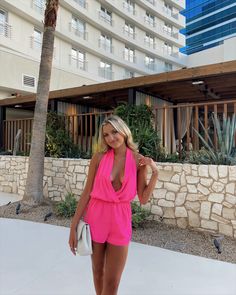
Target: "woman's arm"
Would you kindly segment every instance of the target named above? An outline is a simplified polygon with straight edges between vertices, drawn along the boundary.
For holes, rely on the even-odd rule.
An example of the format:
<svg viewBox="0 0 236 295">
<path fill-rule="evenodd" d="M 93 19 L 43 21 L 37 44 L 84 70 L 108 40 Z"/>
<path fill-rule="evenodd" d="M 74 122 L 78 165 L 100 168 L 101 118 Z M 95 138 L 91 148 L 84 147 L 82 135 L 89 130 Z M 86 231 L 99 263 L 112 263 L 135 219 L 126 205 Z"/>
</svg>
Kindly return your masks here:
<svg viewBox="0 0 236 295">
<path fill-rule="evenodd" d="M 139 200 L 141 204 L 146 204 L 149 200 L 152 194 L 156 184 L 158 176 L 158 171 L 156 165 L 152 159 L 148 157 L 142 157 L 139 161 L 139 166 L 137 178 L 137 191 Z M 152 170 L 152 174 L 150 179 L 148 183 L 147 182 L 147 174 L 148 170 L 147 166 L 150 166 Z"/>
<path fill-rule="evenodd" d="M 76 211 L 73 217 L 71 225 L 71 229 L 76 229 L 77 225 L 78 225 L 79 221 L 83 215 L 85 209 L 88 203 L 90 198 L 90 194 L 92 190 L 93 185 L 95 176 L 96 174 L 97 168 L 101 158 L 101 154 L 99 153 L 96 153 L 92 158 L 89 167 L 88 175 L 85 187 L 82 193 L 78 203 Z"/>
</svg>

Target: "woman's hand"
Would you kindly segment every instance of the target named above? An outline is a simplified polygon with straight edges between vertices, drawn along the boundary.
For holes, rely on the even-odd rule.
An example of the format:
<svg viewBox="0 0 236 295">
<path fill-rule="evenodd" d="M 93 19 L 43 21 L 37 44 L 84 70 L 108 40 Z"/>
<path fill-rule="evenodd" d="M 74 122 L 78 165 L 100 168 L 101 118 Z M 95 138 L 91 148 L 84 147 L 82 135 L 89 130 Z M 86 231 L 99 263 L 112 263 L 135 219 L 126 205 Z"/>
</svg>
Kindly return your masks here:
<svg viewBox="0 0 236 295">
<path fill-rule="evenodd" d="M 147 165 L 151 167 L 153 173 L 157 173 L 157 167 L 155 163 L 152 159 L 153 158 L 141 156 L 139 159 L 139 166 L 142 166 Z"/>
<path fill-rule="evenodd" d="M 69 244 L 71 252 L 75 255 L 76 255 L 76 249 L 78 241 L 77 239 L 77 235 L 76 228 L 75 228 L 71 226 L 69 240 Z"/>
</svg>

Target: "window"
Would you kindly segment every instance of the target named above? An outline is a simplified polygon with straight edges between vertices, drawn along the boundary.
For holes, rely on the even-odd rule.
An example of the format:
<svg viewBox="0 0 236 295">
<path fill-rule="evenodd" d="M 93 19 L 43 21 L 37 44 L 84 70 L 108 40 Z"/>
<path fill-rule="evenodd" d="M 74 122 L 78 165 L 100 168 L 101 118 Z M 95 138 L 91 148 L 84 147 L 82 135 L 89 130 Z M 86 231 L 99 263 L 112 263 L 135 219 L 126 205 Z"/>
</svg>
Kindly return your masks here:
<svg viewBox="0 0 236 295">
<path fill-rule="evenodd" d="M 113 52 L 112 42 L 112 38 L 104 34 L 101 34 L 99 41 L 99 47 L 111 53 Z"/>
<path fill-rule="evenodd" d="M 32 5 L 33 9 L 41 14 L 43 14 L 44 10 L 45 10 L 46 0 L 33 0 L 32 3 Z"/>
<path fill-rule="evenodd" d="M 99 12 L 99 17 L 104 21 L 110 24 L 111 26 L 112 24 L 112 13 L 105 8 L 103 7 L 101 7 L 101 10 Z"/>
<path fill-rule="evenodd" d="M 109 63 L 104 61 L 100 61 L 99 72 L 98 71 L 99 75 L 100 76 L 106 79 L 111 80 L 113 79 L 112 66 L 113 65 Z"/>
<path fill-rule="evenodd" d="M 134 40 L 135 38 L 135 27 L 132 25 L 126 22 L 125 23 L 124 30 L 124 34 L 126 34 L 128 36 L 133 38 Z"/>
<path fill-rule="evenodd" d="M 84 0 L 73 0 L 77 3 L 82 7 L 87 9 L 87 2 Z"/>
<path fill-rule="evenodd" d="M 6 37 L 10 38 L 11 28 L 8 24 L 7 22 L 8 20 L 8 16 L 6 11 L 0 10 L 0 35 L 2 35 Z"/>
<path fill-rule="evenodd" d="M 71 65 L 77 68 L 82 70 L 86 70 L 86 69 L 85 53 L 84 52 L 78 49 L 72 48 L 71 51 Z"/>
<path fill-rule="evenodd" d="M 155 49 L 155 45 L 154 40 L 155 40 L 154 36 L 153 36 L 148 33 L 146 33 L 145 38 L 144 40 L 145 44 L 146 45 L 153 49 Z"/>
<path fill-rule="evenodd" d="M 74 33 L 80 37 L 84 38 L 82 39 L 87 39 L 86 34 L 86 26 L 85 22 L 80 19 L 76 17 L 72 16 L 72 20 L 71 25 L 72 31 L 74 31 Z"/>
<path fill-rule="evenodd" d="M 129 0 L 125 0 L 123 3 L 123 5 L 124 9 L 130 13 L 135 14 L 135 5 L 134 1 Z"/>
<path fill-rule="evenodd" d="M 149 24 L 150 26 L 155 27 L 155 16 L 151 14 L 148 12 L 146 12 L 145 21 L 145 22 Z"/>
<path fill-rule="evenodd" d="M 149 69 L 154 71 L 155 69 L 155 59 L 154 57 L 146 56 L 145 59 L 145 66 Z"/>
<path fill-rule="evenodd" d="M 173 46 L 166 42 L 164 44 L 164 53 L 170 55 L 172 55 L 173 51 Z"/>
<path fill-rule="evenodd" d="M 172 71 L 173 67 L 173 65 L 167 62 L 165 62 L 165 70 L 166 72 L 171 71 Z"/>
<path fill-rule="evenodd" d="M 31 47 L 32 49 L 41 50 L 42 44 L 42 35 L 41 31 L 36 28 L 34 28 L 33 37 L 32 35 L 31 43 Z"/>
<path fill-rule="evenodd" d="M 132 49 L 126 46 L 125 48 L 124 55 L 124 59 L 127 61 L 134 63 L 135 61 L 135 51 Z"/>
<path fill-rule="evenodd" d="M 173 26 L 172 25 L 165 22 L 164 24 L 163 31 L 167 34 L 171 36 L 172 36 L 173 32 Z"/>
<path fill-rule="evenodd" d="M 169 15 L 173 15 L 172 14 L 173 7 L 167 3 L 165 1 L 164 3 L 164 12 Z"/>
</svg>

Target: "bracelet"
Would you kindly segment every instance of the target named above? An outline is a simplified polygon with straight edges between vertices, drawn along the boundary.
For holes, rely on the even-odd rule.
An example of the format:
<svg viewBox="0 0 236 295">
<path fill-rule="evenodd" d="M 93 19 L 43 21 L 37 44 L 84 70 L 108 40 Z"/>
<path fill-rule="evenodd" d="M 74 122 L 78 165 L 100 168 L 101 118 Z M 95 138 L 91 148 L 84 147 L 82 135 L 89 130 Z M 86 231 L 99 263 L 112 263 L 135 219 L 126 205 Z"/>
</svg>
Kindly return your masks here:
<svg viewBox="0 0 236 295">
<path fill-rule="evenodd" d="M 154 175 L 158 174 L 158 170 L 152 170 L 152 174 Z"/>
</svg>

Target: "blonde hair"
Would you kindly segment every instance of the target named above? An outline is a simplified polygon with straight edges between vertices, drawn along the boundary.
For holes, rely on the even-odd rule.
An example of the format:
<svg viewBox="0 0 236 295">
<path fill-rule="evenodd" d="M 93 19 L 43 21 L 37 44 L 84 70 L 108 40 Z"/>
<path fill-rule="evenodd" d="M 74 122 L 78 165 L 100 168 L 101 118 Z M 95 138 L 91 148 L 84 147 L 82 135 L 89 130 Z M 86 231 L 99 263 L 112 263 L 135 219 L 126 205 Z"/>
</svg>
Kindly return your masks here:
<svg viewBox="0 0 236 295">
<path fill-rule="evenodd" d="M 103 127 L 108 124 L 111 124 L 118 132 L 124 136 L 126 146 L 135 152 L 138 152 L 138 148 L 136 144 L 133 142 L 133 138 L 130 130 L 126 123 L 118 116 L 116 115 L 112 115 L 103 121 L 103 122 L 100 127 L 99 134 L 99 141 L 100 151 L 106 152 L 106 151 L 110 149 L 110 147 L 106 142 L 103 135 Z"/>
</svg>

